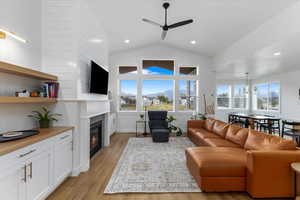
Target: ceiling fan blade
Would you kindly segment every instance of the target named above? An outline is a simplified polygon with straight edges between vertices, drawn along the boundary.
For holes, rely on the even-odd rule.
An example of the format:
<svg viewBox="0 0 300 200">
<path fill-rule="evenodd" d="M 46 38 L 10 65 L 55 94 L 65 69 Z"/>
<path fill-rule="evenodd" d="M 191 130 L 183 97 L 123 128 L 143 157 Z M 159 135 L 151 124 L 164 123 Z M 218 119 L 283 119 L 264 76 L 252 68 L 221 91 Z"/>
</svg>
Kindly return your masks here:
<svg viewBox="0 0 300 200">
<path fill-rule="evenodd" d="M 143 18 L 142 21 L 149 23 L 153 25 L 158 26 L 162 28 L 163 26 L 160 24 L 151 20 Z"/>
<path fill-rule="evenodd" d="M 190 20 L 186 20 L 181 22 L 175 23 L 171 25 L 168 26 L 169 29 L 176 28 L 180 26 L 183 26 L 194 22 L 193 21 L 191 18 Z"/>
<path fill-rule="evenodd" d="M 163 40 L 166 38 L 167 32 L 166 30 L 163 30 L 161 37 L 162 41 Z"/>
</svg>

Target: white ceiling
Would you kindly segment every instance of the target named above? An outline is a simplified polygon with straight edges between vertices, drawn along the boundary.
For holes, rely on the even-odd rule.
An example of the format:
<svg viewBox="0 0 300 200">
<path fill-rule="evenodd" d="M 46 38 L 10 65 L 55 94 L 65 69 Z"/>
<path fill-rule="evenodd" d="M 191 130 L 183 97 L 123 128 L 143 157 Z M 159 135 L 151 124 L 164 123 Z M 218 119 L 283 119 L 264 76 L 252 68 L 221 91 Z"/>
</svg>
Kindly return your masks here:
<svg viewBox="0 0 300 200">
<path fill-rule="evenodd" d="M 299 0 L 187 0 L 171 0 L 171 6 L 169 10 L 169 24 L 183 20 L 192 18 L 195 22 L 190 25 L 169 31 L 167 38 L 164 43 L 189 50 L 206 55 L 214 56 L 262 24 L 268 19 Z M 141 20 L 143 18 L 151 19 L 163 24 L 164 14 L 161 0 L 91 0 L 90 3 L 96 14 L 108 33 L 110 47 L 110 51 L 114 52 L 147 45 L 154 43 L 161 42 L 160 38 L 161 32 L 160 28 L 146 23 Z M 189 42 L 196 39 L 197 44 L 192 46 Z M 123 43 L 125 39 L 131 40 L 130 44 Z"/>
</svg>

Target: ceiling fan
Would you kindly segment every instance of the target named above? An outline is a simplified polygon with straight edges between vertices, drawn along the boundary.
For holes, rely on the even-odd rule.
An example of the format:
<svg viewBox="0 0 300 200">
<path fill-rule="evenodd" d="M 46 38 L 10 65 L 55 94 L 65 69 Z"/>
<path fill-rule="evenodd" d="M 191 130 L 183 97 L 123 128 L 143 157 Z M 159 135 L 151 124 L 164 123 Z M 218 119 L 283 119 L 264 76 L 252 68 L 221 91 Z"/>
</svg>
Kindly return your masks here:
<svg viewBox="0 0 300 200">
<path fill-rule="evenodd" d="M 149 23 L 156 26 L 159 26 L 163 31 L 161 37 L 163 41 L 166 37 L 167 33 L 169 29 L 173 29 L 182 26 L 192 23 L 193 23 L 193 20 L 191 19 L 175 23 L 171 25 L 168 25 L 167 20 L 168 15 L 167 11 L 170 5 L 170 3 L 166 2 L 164 4 L 163 2 L 163 7 L 165 10 L 165 24 L 163 25 L 160 24 L 151 20 L 143 18 L 142 20 L 145 22 Z"/>
</svg>

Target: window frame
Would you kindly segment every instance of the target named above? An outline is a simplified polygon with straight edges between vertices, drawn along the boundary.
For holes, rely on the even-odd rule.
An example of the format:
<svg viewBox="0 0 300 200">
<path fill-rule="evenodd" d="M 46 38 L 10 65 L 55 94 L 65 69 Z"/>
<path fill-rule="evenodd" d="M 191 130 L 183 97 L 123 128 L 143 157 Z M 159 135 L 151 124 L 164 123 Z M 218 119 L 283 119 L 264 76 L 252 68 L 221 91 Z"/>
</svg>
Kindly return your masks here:
<svg viewBox="0 0 300 200">
<path fill-rule="evenodd" d="M 216 105 L 216 109 L 219 110 L 242 110 L 240 111 L 248 110 L 250 106 L 250 101 L 249 86 L 246 85 L 248 84 L 239 83 L 233 84 L 229 84 L 223 83 L 225 84 L 217 84 L 216 87 L 216 99 L 215 97 Z M 248 94 L 246 94 L 246 98 L 247 100 L 246 104 L 246 108 L 234 108 L 233 105 L 233 99 L 237 97 L 234 97 L 234 88 L 237 86 L 245 86 L 248 91 Z M 219 108 L 217 99 L 218 101 L 217 88 L 220 86 L 228 86 L 229 88 L 229 106 L 227 107 L 220 107 Z"/>
<path fill-rule="evenodd" d="M 267 81 L 263 82 L 258 82 L 254 84 L 253 83 L 252 90 L 252 110 L 254 111 L 263 112 L 267 112 L 280 113 L 281 111 L 281 92 L 282 94 L 281 87 L 281 82 L 279 81 Z M 254 107 L 254 97 L 257 95 L 254 95 L 255 91 L 254 90 L 257 85 L 261 85 L 264 84 L 268 85 L 268 92 L 267 105 L 267 109 L 258 109 L 256 105 L 256 107 Z M 273 84 L 279 84 L 279 96 L 278 94 L 279 99 L 278 106 L 278 110 L 273 110 L 269 109 L 270 95 L 270 85 Z"/>
<path fill-rule="evenodd" d="M 198 93 L 199 89 L 199 80 L 197 79 L 184 79 L 180 78 L 177 80 L 178 88 L 178 97 L 176 101 L 177 111 L 178 112 L 195 112 L 197 110 L 199 95 Z M 195 96 L 190 96 L 195 98 L 195 109 L 185 110 L 180 110 L 179 105 L 180 107 L 180 103 L 179 102 L 181 98 L 180 93 L 180 81 L 195 81 L 196 86 L 195 90 L 196 90 L 195 92 Z M 182 77 L 186 77 L 188 76 L 184 76 Z"/>
<path fill-rule="evenodd" d="M 232 86 L 228 84 L 218 84 L 216 87 L 216 106 L 218 110 L 225 110 L 232 109 L 231 106 L 231 102 L 232 88 L 231 90 Z M 222 86 L 228 86 L 229 88 L 229 96 L 228 94 L 229 102 L 229 106 L 227 107 L 220 107 L 218 104 L 218 96 L 217 91 L 219 86 L 220 87 Z"/>
<path fill-rule="evenodd" d="M 250 95 L 249 96 L 249 86 L 246 85 L 248 84 L 235 84 L 231 86 L 231 91 L 232 89 L 231 94 L 232 94 L 231 97 L 231 109 L 236 110 L 248 110 L 249 108 L 249 101 L 250 103 L 249 99 Z M 239 98 L 238 97 L 234 97 L 235 87 L 238 86 L 243 86 L 247 89 L 245 90 L 248 91 L 248 93 L 246 92 L 245 96 L 246 95 L 245 99 L 246 97 L 246 107 L 244 108 L 237 108 L 233 107 L 234 101 L 235 98 Z"/>
<path fill-rule="evenodd" d="M 140 64 L 130 64 L 127 66 L 137 66 L 137 74 L 119 74 L 119 67 L 128 65 L 121 65 L 117 67 L 118 69 L 116 76 L 117 80 L 117 92 L 118 90 L 117 99 L 117 112 L 143 112 L 143 99 L 142 94 L 143 80 L 173 80 L 173 107 L 172 111 L 169 111 L 170 113 L 175 112 L 184 112 L 191 113 L 196 111 L 199 109 L 200 103 L 198 100 L 199 98 L 199 83 L 200 78 L 199 74 L 200 74 L 199 66 L 193 65 L 183 65 L 176 63 L 176 60 L 171 58 L 163 59 L 155 59 L 148 58 L 140 60 Z M 196 104 L 194 110 L 179 110 L 179 80 L 196 80 Z M 121 88 L 120 81 L 123 80 L 137 80 L 136 110 L 135 111 L 129 110 L 120 110 L 120 93 Z M 170 60 L 174 61 L 174 71 L 173 75 L 143 74 L 143 60 Z M 179 71 L 180 67 L 196 67 L 197 71 L 197 75 L 180 75 Z"/>
<path fill-rule="evenodd" d="M 197 66 L 189 65 L 181 65 L 183 66 L 179 66 L 178 69 L 178 76 L 185 77 L 194 77 L 199 75 L 199 68 Z M 180 73 L 180 69 L 183 68 L 196 68 L 196 74 L 194 75 L 185 75 Z"/>
<path fill-rule="evenodd" d="M 124 79 L 118 79 L 118 98 L 117 102 L 119 103 L 117 103 L 118 107 L 117 105 L 118 109 L 118 112 L 137 112 L 138 110 L 138 80 L 134 79 L 122 78 Z M 121 93 L 122 92 L 121 81 L 128 81 L 126 80 L 132 81 L 130 80 L 135 81 L 136 81 L 136 106 L 135 110 L 121 110 L 121 102 L 120 104 L 121 96 L 122 96 Z"/>
</svg>

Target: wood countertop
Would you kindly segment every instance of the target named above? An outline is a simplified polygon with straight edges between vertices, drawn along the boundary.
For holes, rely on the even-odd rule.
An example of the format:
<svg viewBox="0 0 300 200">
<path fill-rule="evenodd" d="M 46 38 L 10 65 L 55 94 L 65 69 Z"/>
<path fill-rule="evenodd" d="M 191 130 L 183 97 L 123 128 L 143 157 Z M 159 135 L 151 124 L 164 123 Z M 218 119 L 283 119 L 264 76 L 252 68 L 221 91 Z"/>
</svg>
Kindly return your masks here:
<svg viewBox="0 0 300 200">
<path fill-rule="evenodd" d="M 40 133 L 36 135 L 30 136 L 29 137 L 13 141 L 6 142 L 2 143 L 0 143 L 0 156 L 4 155 L 8 153 L 12 152 L 30 145 L 46 139 L 52 137 L 70 130 L 72 130 L 75 128 L 73 127 L 53 127 L 51 128 L 35 129 L 40 131 Z"/>
</svg>

